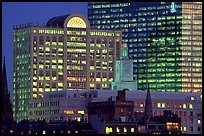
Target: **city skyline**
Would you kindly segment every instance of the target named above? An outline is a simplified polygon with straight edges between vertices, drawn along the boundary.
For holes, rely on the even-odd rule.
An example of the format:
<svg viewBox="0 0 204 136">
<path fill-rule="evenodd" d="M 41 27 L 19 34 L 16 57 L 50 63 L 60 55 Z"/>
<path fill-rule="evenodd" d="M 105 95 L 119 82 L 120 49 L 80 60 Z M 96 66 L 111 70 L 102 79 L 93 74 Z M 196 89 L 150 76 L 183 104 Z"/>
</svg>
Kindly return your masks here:
<svg viewBox="0 0 204 136">
<path fill-rule="evenodd" d="M 12 95 L 13 89 L 12 84 L 13 86 L 13 75 L 12 77 L 13 70 L 12 65 L 13 67 L 12 51 L 13 53 L 13 35 L 12 37 L 13 31 L 13 26 L 25 24 L 31 22 L 34 24 L 37 24 L 42 25 L 48 21 L 51 17 L 60 15 L 64 15 L 72 13 L 80 13 L 87 17 L 87 2 L 58 2 L 60 3 L 51 2 L 8 2 L 10 3 L 4 2 L 2 4 L 2 57 L 2 61 L 5 55 L 5 59 L 7 67 L 7 73 L 8 87 L 11 99 L 12 101 Z M 3 67 L 3 60 L 2 62 L 2 69 Z M 79 7 L 81 8 L 76 8 Z M 22 12 L 25 11 L 27 12 Z"/>
<path fill-rule="evenodd" d="M 7 127 L 5 122 L 13 123 L 10 121 L 4 121 L 2 132 L 7 132 L 15 134 L 18 128 L 15 125 L 26 120 L 29 121 L 44 121 L 48 122 L 57 121 L 74 121 L 80 123 L 84 122 L 90 123 L 94 130 L 99 126 L 98 134 L 102 131 L 109 129 L 111 133 L 127 133 L 132 132 L 140 133 L 141 128 L 146 127 L 144 133 L 149 133 L 158 134 L 147 125 L 151 116 L 155 118 L 167 116 L 166 112 L 168 109 L 168 117 L 172 112 L 178 120 L 177 124 L 172 120 L 168 120 L 163 124 L 165 129 L 161 130 L 161 134 L 175 125 L 175 128 L 170 134 L 176 129 L 175 133 L 187 133 L 191 134 L 202 133 L 202 14 L 202 2 L 158 2 L 146 4 L 146 2 L 71 2 L 61 2 L 59 3 L 47 2 L 40 3 L 36 2 L 16 2 L 8 3 L 4 2 L 2 10 L 3 14 L 2 28 L 3 34 L 2 50 L 3 88 L 3 100 L 4 113 L 3 118 L 8 119 L 13 116 L 15 129 Z M 123 123 L 124 122 L 138 124 L 137 128 L 126 128 L 129 126 L 115 127 L 111 126 L 111 122 Z M 100 120 L 105 122 L 106 127 L 102 127 L 94 121 Z M 118 110 L 112 111 L 111 106 L 115 102 Z M 132 105 L 132 109 L 123 107 Z M 104 108 L 104 102 L 109 104 Z M 43 130 L 43 134 L 47 133 L 47 130 Z M 11 103 L 7 102 L 9 96 Z M 138 126 L 146 122 L 144 126 Z M 78 129 L 75 133 L 81 133 Z M 39 125 L 37 129 L 42 129 Z M 89 107 L 92 105 L 94 110 Z M 57 132 L 53 130 L 53 134 Z"/>
</svg>

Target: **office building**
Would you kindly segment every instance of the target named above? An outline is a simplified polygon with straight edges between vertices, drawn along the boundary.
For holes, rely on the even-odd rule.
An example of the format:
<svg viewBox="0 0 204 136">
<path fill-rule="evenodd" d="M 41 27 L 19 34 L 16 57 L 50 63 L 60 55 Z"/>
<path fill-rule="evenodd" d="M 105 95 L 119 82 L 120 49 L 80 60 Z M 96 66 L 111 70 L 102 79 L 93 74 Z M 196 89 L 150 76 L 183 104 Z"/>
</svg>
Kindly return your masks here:
<svg viewBox="0 0 204 136">
<path fill-rule="evenodd" d="M 153 91 L 176 92 L 202 92 L 202 2 L 88 2 L 88 17 L 92 26 L 99 29 L 116 29 L 122 30 L 122 37 L 123 43 L 127 43 L 128 47 L 128 57 L 134 61 L 133 73 L 134 77 L 137 81 L 137 86 L 138 90 L 147 90 L 147 81 L 152 92 Z"/>
<path fill-rule="evenodd" d="M 79 14 L 68 14 L 70 15 L 59 16 L 51 18 L 47 23 L 46 26 L 32 26 L 30 23 L 25 25 L 14 27 L 13 32 L 13 103 L 14 119 L 17 121 L 28 118 L 29 100 L 34 99 L 39 99 L 43 98 L 43 92 L 47 92 L 59 90 L 78 90 L 101 89 L 111 89 L 111 84 L 115 76 L 115 61 L 119 58 L 120 48 L 122 41 L 122 36 L 121 31 L 111 30 L 102 30 L 92 29 L 87 18 Z"/>
<path fill-rule="evenodd" d="M 128 58 L 128 49 L 127 44 L 123 44 L 121 47 L 120 53 L 120 57 L 117 61 L 116 59 L 116 76 L 112 83 L 112 90 L 121 90 L 125 88 L 126 89 L 133 90 L 137 90 L 137 84 L 136 80 L 133 79 L 133 61 Z"/>
</svg>

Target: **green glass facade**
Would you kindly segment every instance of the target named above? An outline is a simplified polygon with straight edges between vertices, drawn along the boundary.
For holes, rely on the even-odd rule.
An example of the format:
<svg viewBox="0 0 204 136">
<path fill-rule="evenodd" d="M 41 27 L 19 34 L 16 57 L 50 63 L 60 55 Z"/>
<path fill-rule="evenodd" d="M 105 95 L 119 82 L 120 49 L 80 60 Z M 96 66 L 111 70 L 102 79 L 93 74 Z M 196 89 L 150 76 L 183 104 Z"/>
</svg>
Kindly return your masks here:
<svg viewBox="0 0 204 136">
<path fill-rule="evenodd" d="M 13 35 L 13 81 L 13 91 L 14 89 L 13 96 L 13 109 L 14 117 L 15 121 L 18 117 L 18 121 L 19 120 L 25 119 L 28 115 L 27 111 L 28 109 L 28 101 L 31 97 L 30 98 L 31 87 L 30 89 L 31 73 L 31 60 L 30 62 L 31 54 L 31 49 L 30 42 L 29 42 L 31 37 L 30 34 L 31 33 L 30 29 L 22 29 L 20 30 L 14 30 Z"/>
<path fill-rule="evenodd" d="M 122 3 L 116 2 L 88 2 L 88 17 L 92 27 L 100 29 L 121 29 L 122 33 L 123 43 L 127 43 L 128 46 L 129 58 L 134 60 L 134 71 L 133 69 L 134 78 L 137 79 L 139 90 L 147 90 L 147 82 L 151 83 L 149 88 L 153 91 L 199 92 L 202 90 L 202 77 L 200 68 L 202 68 L 202 56 L 199 51 L 196 57 L 197 66 L 194 64 L 193 59 L 195 55 L 190 58 L 192 58 L 188 65 L 184 61 L 185 48 L 190 46 L 182 41 L 184 41 L 185 36 L 191 36 L 195 29 L 190 29 L 191 32 L 184 36 L 183 32 L 187 30 L 183 28 L 184 23 L 184 19 L 194 25 L 193 28 L 199 27 L 196 31 L 197 37 L 196 45 L 202 52 L 202 35 L 200 34 L 202 31 L 202 27 L 200 29 L 200 24 L 202 25 L 202 19 L 201 15 L 202 7 L 202 3 L 198 2 L 193 2 L 189 4 L 188 2 L 126 2 Z M 191 72 L 196 72 L 196 80 L 194 79 L 186 81 L 187 77 L 182 74 L 191 73 L 188 78 L 191 77 L 195 77 Z M 191 52 L 193 48 L 195 40 L 190 39 Z M 198 79 L 200 83 L 196 85 L 196 89 L 193 85 L 197 84 L 193 80 L 198 81 Z M 187 87 L 191 84 L 189 88 L 184 87 L 184 82 Z M 186 5 L 193 5 L 190 7 Z M 197 26 L 193 24 L 198 23 Z M 194 71 L 188 69 L 195 69 Z M 192 22 L 189 20 L 195 20 Z M 188 70 L 186 70 L 187 66 Z"/>
</svg>

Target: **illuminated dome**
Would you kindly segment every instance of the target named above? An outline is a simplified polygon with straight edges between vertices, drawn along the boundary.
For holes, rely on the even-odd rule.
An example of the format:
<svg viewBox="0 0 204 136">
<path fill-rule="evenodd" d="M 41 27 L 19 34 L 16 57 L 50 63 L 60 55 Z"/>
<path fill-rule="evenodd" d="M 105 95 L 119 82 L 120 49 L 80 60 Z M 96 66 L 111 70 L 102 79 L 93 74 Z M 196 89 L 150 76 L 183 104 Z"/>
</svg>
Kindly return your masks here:
<svg viewBox="0 0 204 136">
<path fill-rule="evenodd" d="M 86 24 L 84 20 L 82 18 L 78 17 L 74 17 L 70 19 L 67 24 L 67 27 L 71 27 L 82 28 L 86 28 Z"/>
<path fill-rule="evenodd" d="M 69 14 L 67 15 L 59 16 L 51 18 L 47 23 L 46 26 L 61 27 L 66 27 L 81 28 L 90 28 L 90 24 L 87 18 L 84 16 L 80 14 Z"/>
</svg>

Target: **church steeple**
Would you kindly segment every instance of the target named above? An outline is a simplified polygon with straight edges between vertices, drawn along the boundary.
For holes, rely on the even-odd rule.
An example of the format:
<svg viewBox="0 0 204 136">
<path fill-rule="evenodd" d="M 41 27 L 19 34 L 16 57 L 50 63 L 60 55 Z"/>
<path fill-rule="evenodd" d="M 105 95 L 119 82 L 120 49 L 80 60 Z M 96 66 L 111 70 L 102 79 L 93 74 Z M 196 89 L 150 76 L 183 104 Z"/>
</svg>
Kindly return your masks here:
<svg viewBox="0 0 204 136">
<path fill-rule="evenodd" d="M 148 83 L 148 88 L 146 97 L 145 108 L 145 112 L 144 113 L 145 117 L 149 117 L 153 116 L 152 107 L 152 105 L 150 93 L 149 85 Z"/>
<path fill-rule="evenodd" d="M 8 88 L 7 78 L 6 69 L 5 56 L 4 58 L 3 68 L 2 79 L 2 90 L 1 94 L 2 98 L 2 121 L 3 131 L 6 133 L 12 129 L 13 129 L 14 122 L 13 118 L 12 105 L 10 102 L 10 96 L 8 92 L 9 91 Z"/>
<path fill-rule="evenodd" d="M 4 57 L 3 69 L 2 78 L 2 90 L 3 92 L 2 93 L 3 97 L 1 98 L 4 98 L 8 96 L 8 87 L 7 80 L 6 69 L 5 56 Z"/>
</svg>

